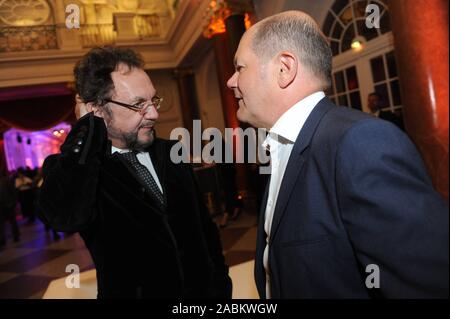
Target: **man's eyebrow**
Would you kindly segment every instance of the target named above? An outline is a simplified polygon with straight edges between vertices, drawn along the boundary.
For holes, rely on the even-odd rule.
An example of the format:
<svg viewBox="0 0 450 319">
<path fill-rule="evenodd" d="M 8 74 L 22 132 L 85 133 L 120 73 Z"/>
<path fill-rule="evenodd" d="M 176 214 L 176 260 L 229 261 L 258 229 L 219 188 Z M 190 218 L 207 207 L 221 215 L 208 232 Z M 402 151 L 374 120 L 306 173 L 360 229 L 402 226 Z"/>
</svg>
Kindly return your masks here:
<svg viewBox="0 0 450 319">
<path fill-rule="evenodd" d="M 138 103 L 141 102 L 146 101 L 146 99 L 142 97 L 134 97 L 132 101 L 133 105 L 134 103 Z"/>
<path fill-rule="evenodd" d="M 134 97 L 132 101 L 133 104 L 147 101 L 147 99 L 143 97 Z M 153 100 L 155 96 L 159 96 L 158 95 L 157 91 L 153 96 L 151 100 Z"/>
</svg>

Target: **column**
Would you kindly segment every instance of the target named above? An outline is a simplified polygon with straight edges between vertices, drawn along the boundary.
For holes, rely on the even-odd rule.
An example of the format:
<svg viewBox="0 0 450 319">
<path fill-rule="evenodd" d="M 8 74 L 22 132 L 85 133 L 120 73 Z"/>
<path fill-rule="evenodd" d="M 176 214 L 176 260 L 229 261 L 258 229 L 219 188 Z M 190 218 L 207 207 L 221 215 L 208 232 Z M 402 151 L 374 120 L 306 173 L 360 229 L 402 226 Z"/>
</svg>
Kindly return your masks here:
<svg viewBox="0 0 450 319">
<path fill-rule="evenodd" d="M 181 111 L 183 120 L 183 124 L 185 128 L 189 131 L 191 138 L 193 135 L 193 120 L 200 120 L 195 78 L 194 72 L 190 69 L 175 69 L 174 74 L 177 81 L 180 97 Z M 192 140 L 191 143 L 192 146 Z"/>
<path fill-rule="evenodd" d="M 214 49 L 216 60 L 218 79 L 226 127 L 231 128 L 245 127 L 237 120 L 236 113 L 239 107 L 233 93 L 226 85 L 229 78 L 233 75 L 234 71 L 233 59 L 239 43 L 240 39 L 245 31 L 245 12 L 252 12 L 251 1 L 241 1 L 237 3 L 230 1 L 215 1 L 214 6 L 210 6 L 209 19 L 204 35 L 214 41 Z M 249 174 L 247 165 L 236 164 L 236 177 L 238 190 L 244 193 L 249 189 Z M 234 154 L 236 159 L 236 151 L 240 148 L 235 146 L 244 142 L 236 139 L 234 140 Z"/>
<path fill-rule="evenodd" d="M 449 173 L 448 151 L 449 143 L 448 127 L 449 121 L 449 102 L 448 80 L 449 76 L 448 51 L 448 0 L 394 0 L 389 5 L 396 57 L 400 79 L 406 130 L 418 148 L 424 160 L 435 187 L 442 195 L 448 199 Z"/>
<path fill-rule="evenodd" d="M 215 35 L 213 39 L 214 43 L 214 51 L 216 59 L 217 72 L 222 103 L 226 127 L 232 128 L 236 128 L 240 126 L 240 124 L 236 116 L 237 111 L 239 106 L 232 90 L 229 89 L 226 85 L 229 78 L 233 75 L 234 71 L 233 59 L 228 52 L 231 51 L 228 46 L 226 34 L 223 33 Z"/>
</svg>

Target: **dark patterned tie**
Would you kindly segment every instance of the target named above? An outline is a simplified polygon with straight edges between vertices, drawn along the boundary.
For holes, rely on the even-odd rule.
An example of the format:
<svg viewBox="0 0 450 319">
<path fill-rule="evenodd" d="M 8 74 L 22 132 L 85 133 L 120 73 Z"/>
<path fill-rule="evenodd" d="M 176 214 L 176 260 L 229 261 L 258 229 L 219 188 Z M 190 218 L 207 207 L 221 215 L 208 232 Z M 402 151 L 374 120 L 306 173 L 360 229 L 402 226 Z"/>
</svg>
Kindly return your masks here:
<svg viewBox="0 0 450 319">
<path fill-rule="evenodd" d="M 121 154 L 132 166 L 135 170 L 137 174 L 148 187 L 149 189 L 156 197 L 162 204 L 165 204 L 163 195 L 150 172 L 147 167 L 140 163 L 137 158 L 136 152 L 126 152 Z"/>
</svg>

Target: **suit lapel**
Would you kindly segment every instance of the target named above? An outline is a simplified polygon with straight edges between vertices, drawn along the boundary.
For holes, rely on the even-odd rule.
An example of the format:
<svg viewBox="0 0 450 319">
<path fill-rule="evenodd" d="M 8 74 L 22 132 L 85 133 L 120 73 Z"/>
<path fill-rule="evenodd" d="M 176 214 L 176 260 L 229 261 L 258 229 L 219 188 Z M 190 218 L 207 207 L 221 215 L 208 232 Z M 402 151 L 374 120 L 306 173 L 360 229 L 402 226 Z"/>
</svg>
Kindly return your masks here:
<svg viewBox="0 0 450 319">
<path fill-rule="evenodd" d="M 275 236 L 286 207 L 299 174 L 304 164 L 306 159 L 302 153 L 308 146 L 321 119 L 334 105 L 325 97 L 316 105 L 303 126 L 296 140 L 285 170 L 283 179 L 279 191 L 273 218 L 271 232 L 270 241 L 271 243 Z"/>
</svg>

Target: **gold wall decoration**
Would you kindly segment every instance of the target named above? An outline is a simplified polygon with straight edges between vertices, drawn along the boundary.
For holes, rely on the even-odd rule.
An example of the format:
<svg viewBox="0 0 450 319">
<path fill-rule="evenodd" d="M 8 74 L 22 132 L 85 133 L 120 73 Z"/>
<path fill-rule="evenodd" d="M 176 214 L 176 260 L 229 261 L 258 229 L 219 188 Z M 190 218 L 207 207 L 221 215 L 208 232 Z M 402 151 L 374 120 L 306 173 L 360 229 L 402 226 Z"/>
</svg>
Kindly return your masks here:
<svg viewBox="0 0 450 319">
<path fill-rule="evenodd" d="M 0 53 L 5 52 L 30 51 L 41 50 L 58 49 L 55 26 L 53 25 L 39 25 L 41 26 L 19 27 L 0 27 Z"/>
<path fill-rule="evenodd" d="M 82 4 L 81 37 L 81 42 L 83 47 L 91 47 L 97 45 L 101 45 L 114 44 L 118 42 L 124 40 L 123 33 L 128 35 L 127 41 L 142 39 L 157 38 L 162 38 L 168 30 L 173 20 L 174 14 L 168 4 L 167 0 L 80 0 Z M 134 18 L 130 18 L 129 21 L 122 21 L 119 25 L 116 18 L 124 13 L 135 14 Z"/>
<path fill-rule="evenodd" d="M 58 48 L 56 32 L 52 10 L 48 2 L 44 0 L 0 0 L 0 53 L 7 52 L 30 51 L 56 49 Z"/>
<path fill-rule="evenodd" d="M 0 0 L 0 21 L 5 24 L 11 26 L 32 26 L 45 24 L 48 20 L 51 15 L 51 9 L 47 1 L 43 0 Z"/>
</svg>

